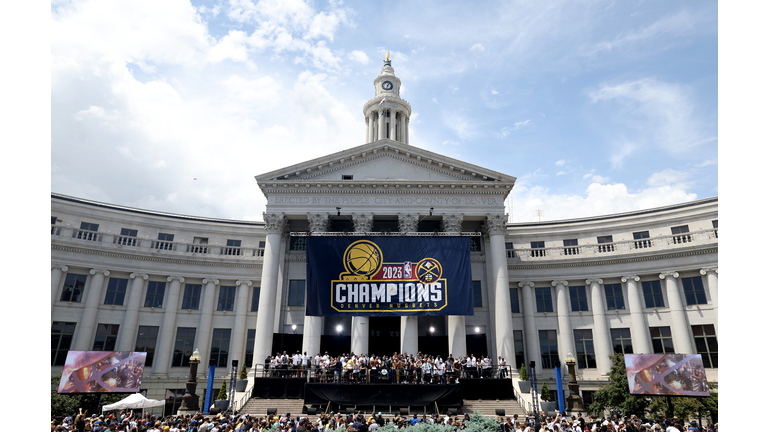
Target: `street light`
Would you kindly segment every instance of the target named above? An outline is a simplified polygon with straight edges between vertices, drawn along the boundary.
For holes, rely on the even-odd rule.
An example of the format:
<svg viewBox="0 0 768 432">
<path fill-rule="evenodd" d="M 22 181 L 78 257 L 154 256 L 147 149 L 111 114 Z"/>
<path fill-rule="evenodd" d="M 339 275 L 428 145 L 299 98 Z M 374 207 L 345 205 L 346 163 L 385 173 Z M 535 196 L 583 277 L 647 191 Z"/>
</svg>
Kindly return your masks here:
<svg viewBox="0 0 768 432">
<path fill-rule="evenodd" d="M 343 329 L 343 326 L 340 324 L 336 326 L 336 331 L 337 333 L 341 333 Z"/>
<path fill-rule="evenodd" d="M 292 328 L 294 334 L 296 334 L 297 325 L 295 324 L 293 324 L 291 328 Z"/>
<path fill-rule="evenodd" d="M 197 369 L 201 359 L 200 353 L 196 347 L 189 359 L 190 361 L 190 374 L 187 382 L 186 383 L 186 391 L 182 398 L 182 403 L 178 411 L 188 411 L 197 412 L 200 410 L 199 405 L 199 396 L 195 394 L 197 383 Z"/>
</svg>

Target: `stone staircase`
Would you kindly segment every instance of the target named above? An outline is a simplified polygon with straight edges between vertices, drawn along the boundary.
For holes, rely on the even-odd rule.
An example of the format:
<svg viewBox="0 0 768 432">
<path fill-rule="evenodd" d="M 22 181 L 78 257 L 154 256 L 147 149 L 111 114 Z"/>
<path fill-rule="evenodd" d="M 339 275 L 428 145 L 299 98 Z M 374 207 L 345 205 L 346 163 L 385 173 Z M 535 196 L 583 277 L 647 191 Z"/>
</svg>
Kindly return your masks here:
<svg viewBox="0 0 768 432">
<path fill-rule="evenodd" d="M 276 408 L 279 416 L 290 412 L 292 417 L 300 417 L 304 406 L 304 399 L 269 399 L 251 398 L 248 401 L 240 411 L 241 414 L 249 413 L 252 416 L 263 416 L 267 414 L 267 408 Z"/>
<path fill-rule="evenodd" d="M 521 418 L 525 418 L 525 412 L 518 402 L 514 400 L 464 400 L 464 404 L 462 407 L 462 412 L 467 413 L 473 413 L 475 410 L 486 416 L 496 416 L 496 409 L 505 409 L 505 417 L 512 417 L 515 413 Z"/>
</svg>

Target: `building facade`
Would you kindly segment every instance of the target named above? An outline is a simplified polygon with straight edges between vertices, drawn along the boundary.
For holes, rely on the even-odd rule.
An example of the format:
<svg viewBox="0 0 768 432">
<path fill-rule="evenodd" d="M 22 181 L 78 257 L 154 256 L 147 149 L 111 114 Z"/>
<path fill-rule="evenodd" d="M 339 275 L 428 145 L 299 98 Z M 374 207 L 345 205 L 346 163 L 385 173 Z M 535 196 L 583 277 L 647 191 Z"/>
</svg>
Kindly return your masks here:
<svg viewBox="0 0 768 432">
<path fill-rule="evenodd" d="M 709 380 L 717 382 L 718 202 L 714 197 L 668 207 L 579 219 L 531 223 L 508 223 L 504 202 L 514 185 L 516 178 L 408 145 L 410 105 L 399 97 L 400 82 L 388 60 L 374 81 L 376 95 L 364 105 L 365 144 L 255 177 L 268 202 L 263 222 L 235 221 L 173 214 L 123 207 L 52 193 L 51 263 L 52 372 L 61 371 L 68 350 L 148 351 L 143 386 L 152 398 L 163 398 L 184 388 L 191 352 L 198 347 L 204 366 L 215 360 L 217 377 L 224 378 L 233 359 L 248 366 L 250 379 L 261 374 L 265 357 L 280 352 L 389 354 L 393 352 L 503 356 L 516 374 L 518 366 L 534 359 L 539 376 L 553 378 L 555 361 L 564 362 L 569 351 L 576 358 L 585 398 L 607 379 L 611 353 L 702 353 Z M 437 232 L 470 234 L 474 316 L 388 317 L 312 317 L 304 315 L 306 274 L 305 235 L 319 232 L 400 235 L 433 235 Z"/>
</svg>

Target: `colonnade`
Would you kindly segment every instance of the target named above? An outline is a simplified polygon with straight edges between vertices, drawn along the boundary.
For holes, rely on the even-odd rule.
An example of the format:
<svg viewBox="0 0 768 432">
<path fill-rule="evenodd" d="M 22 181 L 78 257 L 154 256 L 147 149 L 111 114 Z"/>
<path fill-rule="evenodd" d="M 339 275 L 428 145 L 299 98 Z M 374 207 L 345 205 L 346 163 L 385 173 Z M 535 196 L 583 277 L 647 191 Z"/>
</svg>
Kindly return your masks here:
<svg viewBox="0 0 768 432">
<path fill-rule="evenodd" d="M 406 111 L 393 108 L 372 109 L 366 117 L 366 143 L 388 138 L 405 144 L 409 144 L 409 118 Z M 386 135 L 389 130 L 389 136 Z"/>
</svg>

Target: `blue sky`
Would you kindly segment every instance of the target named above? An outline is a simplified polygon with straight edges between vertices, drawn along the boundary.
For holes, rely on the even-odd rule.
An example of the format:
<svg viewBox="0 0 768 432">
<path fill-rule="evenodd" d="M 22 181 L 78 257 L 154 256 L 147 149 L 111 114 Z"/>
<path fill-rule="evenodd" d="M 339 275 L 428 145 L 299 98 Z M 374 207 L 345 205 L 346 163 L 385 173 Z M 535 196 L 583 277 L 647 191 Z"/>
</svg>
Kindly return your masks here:
<svg viewBox="0 0 768 432">
<path fill-rule="evenodd" d="M 542 210 L 546 221 L 655 207 L 718 195 L 718 4 L 713 1 L 658 1 L 362 2 L 278 0 L 178 1 L 53 1 L 51 15 L 51 191 L 140 208 L 211 217 L 260 220 L 265 201 L 252 176 L 364 143 L 363 103 L 374 95 L 372 81 L 380 70 L 385 52 L 390 50 L 394 69 L 403 82 L 402 96 L 412 105 L 410 144 L 518 177 L 508 208 L 513 222 L 536 221 L 535 210 Z"/>
</svg>

